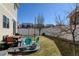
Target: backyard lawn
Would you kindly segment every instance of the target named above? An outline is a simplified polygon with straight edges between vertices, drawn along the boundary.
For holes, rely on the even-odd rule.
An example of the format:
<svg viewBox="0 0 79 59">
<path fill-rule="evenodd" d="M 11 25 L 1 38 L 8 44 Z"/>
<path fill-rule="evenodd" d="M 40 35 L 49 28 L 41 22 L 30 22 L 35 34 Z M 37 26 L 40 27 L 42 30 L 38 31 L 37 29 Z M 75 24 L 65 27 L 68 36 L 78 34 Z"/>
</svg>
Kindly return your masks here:
<svg viewBox="0 0 79 59">
<path fill-rule="evenodd" d="M 52 39 L 50 40 L 54 41 L 60 51 L 62 56 L 73 56 L 74 55 L 73 52 L 73 46 L 72 41 L 61 38 L 57 37 L 47 36 L 45 37 Z M 79 42 L 77 41 L 75 45 L 75 55 L 78 56 L 79 56 Z"/>
<path fill-rule="evenodd" d="M 35 56 L 33 55 L 38 56 L 60 56 L 61 54 L 56 45 L 54 41 L 47 38 L 43 36 L 40 36 L 40 50 L 36 52 L 30 54 L 28 55 Z"/>
</svg>

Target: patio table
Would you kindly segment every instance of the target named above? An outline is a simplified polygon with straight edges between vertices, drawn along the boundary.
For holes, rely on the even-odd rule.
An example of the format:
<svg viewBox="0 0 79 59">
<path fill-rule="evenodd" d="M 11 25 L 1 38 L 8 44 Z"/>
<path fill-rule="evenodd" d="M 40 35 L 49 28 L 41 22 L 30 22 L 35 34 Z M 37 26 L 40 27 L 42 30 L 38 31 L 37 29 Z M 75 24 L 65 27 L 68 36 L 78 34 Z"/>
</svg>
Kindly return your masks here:
<svg viewBox="0 0 79 59">
<path fill-rule="evenodd" d="M 24 38 L 20 38 L 18 41 L 18 42 L 20 45 L 18 46 L 21 46 L 21 43 Z"/>
<path fill-rule="evenodd" d="M 17 40 L 21 37 L 19 36 L 13 36 L 14 37 L 12 38 Z"/>
</svg>

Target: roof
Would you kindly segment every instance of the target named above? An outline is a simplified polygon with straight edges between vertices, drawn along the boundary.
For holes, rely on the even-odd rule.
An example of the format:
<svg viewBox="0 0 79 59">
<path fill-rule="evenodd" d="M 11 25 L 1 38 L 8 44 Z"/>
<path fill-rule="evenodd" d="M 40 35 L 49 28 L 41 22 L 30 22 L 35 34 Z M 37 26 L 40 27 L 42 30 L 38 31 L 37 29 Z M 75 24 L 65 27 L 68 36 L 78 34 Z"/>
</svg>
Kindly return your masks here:
<svg viewBox="0 0 79 59">
<path fill-rule="evenodd" d="M 71 10 L 71 13 L 66 17 L 69 18 L 75 14 L 75 13 L 79 12 L 79 7 L 77 10 L 75 8 L 72 12 Z"/>
</svg>

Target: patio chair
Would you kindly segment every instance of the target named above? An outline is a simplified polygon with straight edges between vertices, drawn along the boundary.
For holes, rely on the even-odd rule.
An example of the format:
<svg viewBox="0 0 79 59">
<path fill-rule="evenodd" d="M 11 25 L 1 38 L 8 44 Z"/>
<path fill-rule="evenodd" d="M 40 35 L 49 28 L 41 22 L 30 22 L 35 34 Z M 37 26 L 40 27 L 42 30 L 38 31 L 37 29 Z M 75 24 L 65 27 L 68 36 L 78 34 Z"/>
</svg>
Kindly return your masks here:
<svg viewBox="0 0 79 59">
<path fill-rule="evenodd" d="M 36 37 L 33 42 L 34 43 L 39 43 L 39 37 Z"/>
<path fill-rule="evenodd" d="M 39 37 L 36 38 L 36 43 L 39 43 Z"/>
<path fill-rule="evenodd" d="M 6 44 L 10 46 L 8 47 L 14 46 L 14 47 L 18 45 L 18 42 L 17 41 L 13 39 L 14 38 L 10 36 L 6 38 Z"/>
<path fill-rule="evenodd" d="M 31 37 L 26 37 L 28 38 L 24 38 L 24 41 L 23 39 L 20 47 L 18 47 L 20 53 L 21 52 L 31 52 L 36 51 L 40 49 L 39 41 L 39 37 L 36 38 L 35 42 L 33 42 Z M 10 52 L 11 52 L 11 51 L 10 50 Z M 16 51 L 15 50 L 15 52 L 16 52 Z"/>
<path fill-rule="evenodd" d="M 40 47 L 39 42 L 39 37 L 36 37 L 35 41 L 32 41 L 32 44 L 29 49 L 33 51 L 39 50 Z"/>
<path fill-rule="evenodd" d="M 27 38 L 25 41 L 26 46 L 27 45 L 31 45 L 32 43 L 32 39 L 31 38 Z"/>
<path fill-rule="evenodd" d="M 39 37 L 36 38 L 34 42 L 31 37 L 27 37 L 29 38 L 26 38 L 23 42 L 25 46 L 32 46 L 34 44 L 39 44 Z"/>
<path fill-rule="evenodd" d="M 22 45 L 25 46 L 30 46 L 32 43 L 32 39 L 30 38 L 26 38 L 22 41 Z"/>
</svg>

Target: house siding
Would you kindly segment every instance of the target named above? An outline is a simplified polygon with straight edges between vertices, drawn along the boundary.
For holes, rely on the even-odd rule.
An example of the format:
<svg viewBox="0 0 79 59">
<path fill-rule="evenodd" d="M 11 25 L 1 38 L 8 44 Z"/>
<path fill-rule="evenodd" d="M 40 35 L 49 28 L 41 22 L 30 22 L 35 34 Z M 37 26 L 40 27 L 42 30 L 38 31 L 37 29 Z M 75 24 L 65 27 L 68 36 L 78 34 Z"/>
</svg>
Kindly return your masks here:
<svg viewBox="0 0 79 59">
<path fill-rule="evenodd" d="M 17 24 L 17 10 L 14 10 L 14 4 L 10 4 L 6 3 L 8 4 L 0 4 L 0 41 L 3 40 L 3 36 L 8 35 L 13 35 L 13 20 L 15 20 Z M 9 28 L 3 28 L 3 15 L 4 15 L 9 18 Z"/>
</svg>

